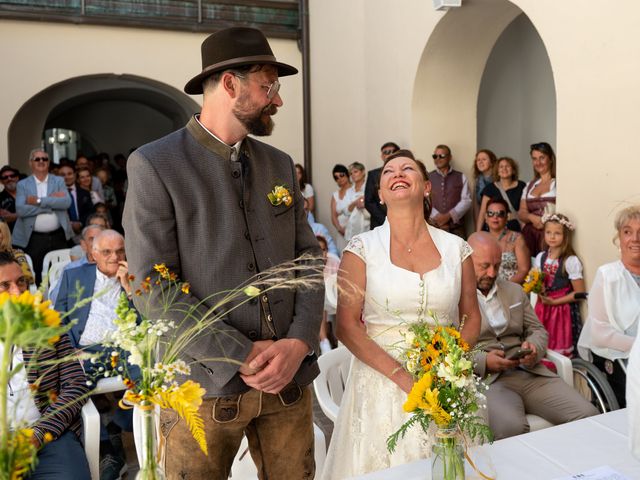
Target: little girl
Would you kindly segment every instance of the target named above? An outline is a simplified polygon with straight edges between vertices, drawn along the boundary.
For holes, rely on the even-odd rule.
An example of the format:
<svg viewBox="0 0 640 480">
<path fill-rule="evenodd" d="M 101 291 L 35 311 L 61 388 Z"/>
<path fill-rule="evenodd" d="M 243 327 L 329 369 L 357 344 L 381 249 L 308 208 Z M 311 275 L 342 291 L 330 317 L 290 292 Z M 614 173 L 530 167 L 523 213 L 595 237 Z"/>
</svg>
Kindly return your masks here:
<svg viewBox="0 0 640 480">
<path fill-rule="evenodd" d="M 540 294 L 534 310 L 549 334 L 548 348 L 562 354 L 571 357 L 582 326 L 577 300 L 585 297 L 585 287 L 582 271 L 582 264 L 576 255 L 572 246 L 572 234 L 574 226 L 565 215 L 557 213 L 550 215 L 543 215 L 542 220 L 544 227 L 544 243 L 545 249 L 537 255 L 534 261 L 534 266 L 544 273 L 544 293 Z"/>
</svg>

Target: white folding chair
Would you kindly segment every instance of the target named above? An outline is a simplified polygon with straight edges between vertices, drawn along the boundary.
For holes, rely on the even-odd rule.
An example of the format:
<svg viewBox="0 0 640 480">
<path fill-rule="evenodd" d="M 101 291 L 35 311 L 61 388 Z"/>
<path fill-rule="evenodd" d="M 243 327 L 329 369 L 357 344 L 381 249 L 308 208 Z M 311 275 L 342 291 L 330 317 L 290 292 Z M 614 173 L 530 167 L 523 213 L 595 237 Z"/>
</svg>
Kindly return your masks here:
<svg viewBox="0 0 640 480">
<path fill-rule="evenodd" d="M 35 294 L 37 290 L 37 286 L 35 283 L 35 273 L 32 259 L 29 255 L 25 253 L 24 256 L 29 266 L 31 272 L 34 277 L 34 283 L 30 284 L 29 288 L 30 292 L 30 293 Z"/>
<path fill-rule="evenodd" d="M 85 452 L 89 466 L 92 480 L 99 480 L 99 465 L 100 459 L 99 455 L 100 433 L 100 416 L 90 397 L 83 407 L 81 413 L 83 424 L 83 431 Z M 121 380 L 115 377 L 110 377 L 99 380 L 95 389 L 91 394 L 99 394 L 120 391 L 127 388 Z"/>
<path fill-rule="evenodd" d="M 65 266 L 69 264 L 70 260 L 69 261 L 53 262 L 48 272 L 48 283 L 47 298 L 56 286 L 62 275 L 64 270 Z"/>
<path fill-rule="evenodd" d="M 42 279 L 46 278 L 50 268 L 53 263 L 66 262 L 70 261 L 69 247 L 64 249 L 54 250 L 47 253 L 43 260 Z"/>
<path fill-rule="evenodd" d="M 567 357 L 551 350 L 547 350 L 545 357 L 545 359 L 552 362 L 556 367 L 557 373 L 563 381 L 573 388 L 573 370 L 571 360 Z M 530 427 L 530 431 L 535 431 L 554 426 L 554 425 L 541 417 L 531 414 L 525 414 Z"/>
<path fill-rule="evenodd" d="M 313 383 L 314 388 L 319 405 L 326 416 L 335 423 L 344 391 L 345 386 L 350 370 L 352 355 L 346 347 L 342 346 L 323 354 L 319 357 L 318 362 L 320 373 Z"/>
</svg>

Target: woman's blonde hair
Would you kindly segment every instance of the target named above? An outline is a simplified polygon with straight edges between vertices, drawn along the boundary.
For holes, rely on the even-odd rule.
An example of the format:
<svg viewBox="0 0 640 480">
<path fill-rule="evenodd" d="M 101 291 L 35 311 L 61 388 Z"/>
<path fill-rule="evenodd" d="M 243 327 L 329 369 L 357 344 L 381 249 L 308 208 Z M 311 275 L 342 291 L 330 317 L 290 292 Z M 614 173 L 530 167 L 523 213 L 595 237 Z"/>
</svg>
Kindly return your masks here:
<svg viewBox="0 0 640 480">
<path fill-rule="evenodd" d="M 8 224 L 2 220 L 0 223 L 0 232 L 2 235 L 2 240 L 0 243 L 0 251 L 12 251 L 11 244 L 11 233 Z"/>
<path fill-rule="evenodd" d="M 618 212 L 615 218 L 614 222 L 614 226 L 616 230 L 616 233 L 613 239 L 614 245 L 617 245 L 619 238 L 619 234 L 621 229 L 632 220 L 636 220 L 640 221 L 640 205 L 632 205 Z"/>
</svg>

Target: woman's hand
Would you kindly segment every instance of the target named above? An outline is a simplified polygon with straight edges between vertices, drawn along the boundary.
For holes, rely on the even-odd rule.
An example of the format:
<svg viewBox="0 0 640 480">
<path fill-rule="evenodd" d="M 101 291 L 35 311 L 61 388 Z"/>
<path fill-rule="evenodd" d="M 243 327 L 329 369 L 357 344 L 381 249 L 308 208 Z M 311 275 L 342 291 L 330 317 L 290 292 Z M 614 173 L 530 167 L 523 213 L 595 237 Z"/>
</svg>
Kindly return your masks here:
<svg viewBox="0 0 640 480">
<path fill-rule="evenodd" d="M 556 300 L 557 299 L 554 299 L 542 294 L 539 294 L 539 300 L 545 305 L 549 305 L 553 306 L 558 304 Z"/>
<path fill-rule="evenodd" d="M 542 222 L 541 217 L 533 214 L 530 214 L 529 219 L 532 224 L 536 229 L 541 230 L 543 229 L 544 225 Z"/>
</svg>

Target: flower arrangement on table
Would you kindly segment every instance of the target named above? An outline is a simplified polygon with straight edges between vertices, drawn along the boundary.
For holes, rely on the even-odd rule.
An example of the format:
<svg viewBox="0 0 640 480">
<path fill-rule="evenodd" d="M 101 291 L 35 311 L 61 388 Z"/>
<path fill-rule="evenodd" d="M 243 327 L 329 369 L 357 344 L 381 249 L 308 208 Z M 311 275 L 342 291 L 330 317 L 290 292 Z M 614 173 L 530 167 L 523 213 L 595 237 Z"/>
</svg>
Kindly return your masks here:
<svg viewBox="0 0 640 480">
<path fill-rule="evenodd" d="M 405 346 L 401 347 L 401 358 L 407 371 L 417 380 L 403 405 L 404 411 L 413 415 L 398 430 L 388 438 L 387 445 L 390 452 L 394 451 L 398 442 L 412 426 L 419 425 L 426 433 L 433 422 L 437 426 L 436 443 L 433 448 L 432 468 L 433 478 L 440 478 L 449 480 L 464 478 L 464 462 L 463 449 L 457 440 L 466 434 L 472 440 L 492 440 L 492 433 L 482 417 L 477 414 L 479 407 L 478 392 L 486 389 L 480 378 L 473 373 L 472 353 L 470 347 L 461 337 L 459 331 L 454 328 L 420 322 L 408 326 L 408 330 L 405 334 Z"/>
<path fill-rule="evenodd" d="M 534 293 L 538 294 L 544 291 L 544 273 L 536 268 L 532 268 L 528 273 L 523 283 L 523 289 L 525 293 Z"/>
<path fill-rule="evenodd" d="M 23 368 L 23 364 L 12 365 L 14 348 L 33 350 L 50 349 L 59 340 L 61 335 L 70 329 L 71 325 L 62 326 L 59 314 L 50 307 L 50 301 L 43 302 L 41 292 L 33 294 L 27 291 L 19 296 L 11 295 L 6 292 L 0 294 L 0 342 L 2 346 L 2 353 L 0 369 L 0 480 L 20 480 L 36 465 L 37 444 L 34 440 L 34 430 L 23 424 L 9 421 L 15 412 L 9 412 L 7 389 L 12 378 Z M 50 433 L 44 433 L 44 442 L 51 441 L 52 437 Z"/>
<path fill-rule="evenodd" d="M 206 392 L 198 383 L 188 380 L 178 383 L 177 378 L 189 377 L 191 366 L 180 358 L 185 348 L 205 330 L 215 329 L 215 325 L 225 315 L 254 297 L 270 290 L 284 288 L 307 288 L 322 284 L 322 271 L 306 262 L 312 258 L 301 258 L 266 271 L 236 289 L 215 293 L 195 304 L 187 301 L 190 291 L 189 283 L 181 280 L 164 264 L 155 264 L 156 278 L 147 277 L 140 282 L 134 294 L 142 298 L 144 307 L 140 311 L 132 308 L 126 295 L 122 294 L 116 311 L 117 317 L 114 321 L 117 328 L 105 344 L 114 348 L 109 368 L 104 371 L 105 376 L 121 375 L 127 389 L 120 403 L 121 408 L 137 408 L 141 414 L 142 464 L 136 479 L 154 480 L 164 478 L 164 474 L 157 461 L 158 447 L 155 413 L 156 407 L 174 410 L 186 423 L 194 439 L 203 453 L 208 454 L 203 422 L 198 412 Z M 128 366 L 139 366 L 140 376 L 137 380 L 130 377 Z M 163 319 L 176 316 L 176 312 L 183 319 L 177 322 Z M 298 276 L 301 271 L 313 271 L 314 275 Z M 130 275 L 130 281 L 135 283 L 135 278 Z M 124 352 L 129 355 L 120 355 L 119 350 Z"/>
</svg>

